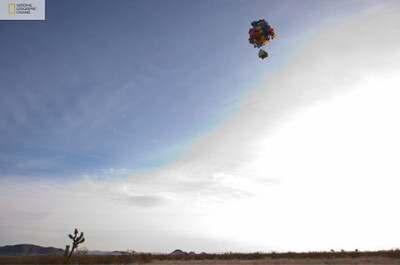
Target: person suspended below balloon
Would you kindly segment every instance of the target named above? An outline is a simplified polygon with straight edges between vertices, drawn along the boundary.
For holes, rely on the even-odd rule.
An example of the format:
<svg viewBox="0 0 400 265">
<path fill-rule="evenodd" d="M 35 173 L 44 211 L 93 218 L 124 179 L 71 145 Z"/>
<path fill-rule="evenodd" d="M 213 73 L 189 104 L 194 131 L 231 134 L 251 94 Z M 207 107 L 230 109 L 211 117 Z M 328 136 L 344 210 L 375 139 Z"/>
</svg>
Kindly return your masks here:
<svg viewBox="0 0 400 265">
<path fill-rule="evenodd" d="M 264 20 L 266 19 L 262 19 L 257 21 L 253 21 L 251 24 L 252 28 L 249 29 L 249 43 L 251 44 L 256 48 L 260 48 L 262 47 L 272 40 L 276 38 L 276 33 L 275 33 L 273 28 Z M 264 59 L 268 57 L 268 53 L 264 50 L 260 49 L 258 56 L 262 59 Z"/>
</svg>

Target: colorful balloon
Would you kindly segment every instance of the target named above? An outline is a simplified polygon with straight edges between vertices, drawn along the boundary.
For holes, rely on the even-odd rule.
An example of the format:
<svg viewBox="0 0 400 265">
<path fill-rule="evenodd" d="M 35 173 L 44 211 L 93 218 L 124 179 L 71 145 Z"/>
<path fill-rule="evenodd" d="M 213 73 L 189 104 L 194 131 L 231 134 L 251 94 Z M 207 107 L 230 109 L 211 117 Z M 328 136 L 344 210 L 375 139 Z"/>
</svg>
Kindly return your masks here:
<svg viewBox="0 0 400 265">
<path fill-rule="evenodd" d="M 268 23 L 265 19 L 259 19 L 261 20 L 251 22 L 251 26 L 253 27 L 249 29 L 249 44 L 251 44 L 256 48 L 260 48 L 265 45 L 272 40 L 276 38 L 277 35 L 275 34 L 274 30 Z M 260 49 L 259 53 L 259 57 L 263 59 L 267 57 L 269 55 L 264 50 Z"/>
</svg>

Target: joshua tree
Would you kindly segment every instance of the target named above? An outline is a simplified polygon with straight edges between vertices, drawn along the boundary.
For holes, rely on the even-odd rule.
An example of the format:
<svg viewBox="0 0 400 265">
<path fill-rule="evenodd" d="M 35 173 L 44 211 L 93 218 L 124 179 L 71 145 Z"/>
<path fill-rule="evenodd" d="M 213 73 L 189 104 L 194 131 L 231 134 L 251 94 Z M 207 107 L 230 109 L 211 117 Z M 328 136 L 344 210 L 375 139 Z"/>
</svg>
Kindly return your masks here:
<svg viewBox="0 0 400 265">
<path fill-rule="evenodd" d="M 78 246 L 80 244 L 84 242 L 85 241 L 84 237 L 84 233 L 82 232 L 78 237 L 78 229 L 75 228 L 74 232 L 74 236 L 73 237 L 70 233 L 69 235 L 69 239 L 70 237 L 73 241 L 71 252 L 69 254 L 68 259 L 72 256 L 73 252 Z M 69 246 L 66 246 L 66 255 L 68 252 Z"/>
</svg>

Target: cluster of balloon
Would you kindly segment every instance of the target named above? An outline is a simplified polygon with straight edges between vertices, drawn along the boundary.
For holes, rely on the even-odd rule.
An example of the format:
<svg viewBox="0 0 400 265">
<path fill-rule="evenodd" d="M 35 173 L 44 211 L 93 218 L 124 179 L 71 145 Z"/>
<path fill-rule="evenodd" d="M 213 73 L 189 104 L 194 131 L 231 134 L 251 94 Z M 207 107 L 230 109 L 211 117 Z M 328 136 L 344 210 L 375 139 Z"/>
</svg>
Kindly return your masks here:
<svg viewBox="0 0 400 265">
<path fill-rule="evenodd" d="M 256 48 L 260 48 L 268 43 L 268 42 L 276 37 L 276 35 L 273 28 L 263 19 L 260 20 L 251 22 L 252 28 L 249 29 L 249 43 L 253 45 Z M 263 59 L 267 57 L 268 57 L 268 53 L 262 49 L 260 49 L 258 56 Z"/>
</svg>

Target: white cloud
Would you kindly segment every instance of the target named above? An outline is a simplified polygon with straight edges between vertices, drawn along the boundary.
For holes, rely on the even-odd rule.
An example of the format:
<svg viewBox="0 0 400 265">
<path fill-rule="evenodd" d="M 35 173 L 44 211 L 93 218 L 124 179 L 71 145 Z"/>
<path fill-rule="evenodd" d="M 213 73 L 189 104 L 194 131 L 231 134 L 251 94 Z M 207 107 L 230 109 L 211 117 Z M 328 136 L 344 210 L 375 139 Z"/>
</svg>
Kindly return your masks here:
<svg viewBox="0 0 400 265">
<path fill-rule="evenodd" d="M 343 248 L 394 248 L 400 235 L 395 228 L 400 220 L 395 211 L 399 197 L 396 192 L 400 143 L 398 139 L 400 128 L 397 115 L 400 111 L 398 103 L 400 79 L 400 14 L 396 8 L 380 7 L 365 12 L 319 34 L 301 47 L 288 64 L 274 76 L 270 76 L 262 88 L 255 90 L 243 103 L 237 113 L 213 132 L 201 138 L 189 148 L 186 156 L 180 160 L 164 167 L 125 179 L 100 181 L 89 178 L 65 187 L 52 186 L 42 189 L 30 183 L 23 188 L 12 181 L 2 183 L 0 211 L 7 211 L 7 218 L 3 219 L 0 228 L 6 239 L 22 237 L 15 230 L 19 227 L 28 227 L 22 217 L 31 218 L 30 224 L 38 231 L 50 230 L 54 233 L 66 234 L 76 226 L 88 232 L 88 248 L 135 248 L 139 250 L 170 251 L 179 247 L 187 250 L 210 251 L 296 250 Z M 47 244 L 53 244 L 54 238 L 48 237 L 41 240 Z M 4 201 L 12 201 L 19 207 L 11 208 Z M 57 241 L 62 245 L 65 239 L 61 236 Z M 33 218 L 27 216 L 35 213 L 42 213 Z"/>
</svg>

